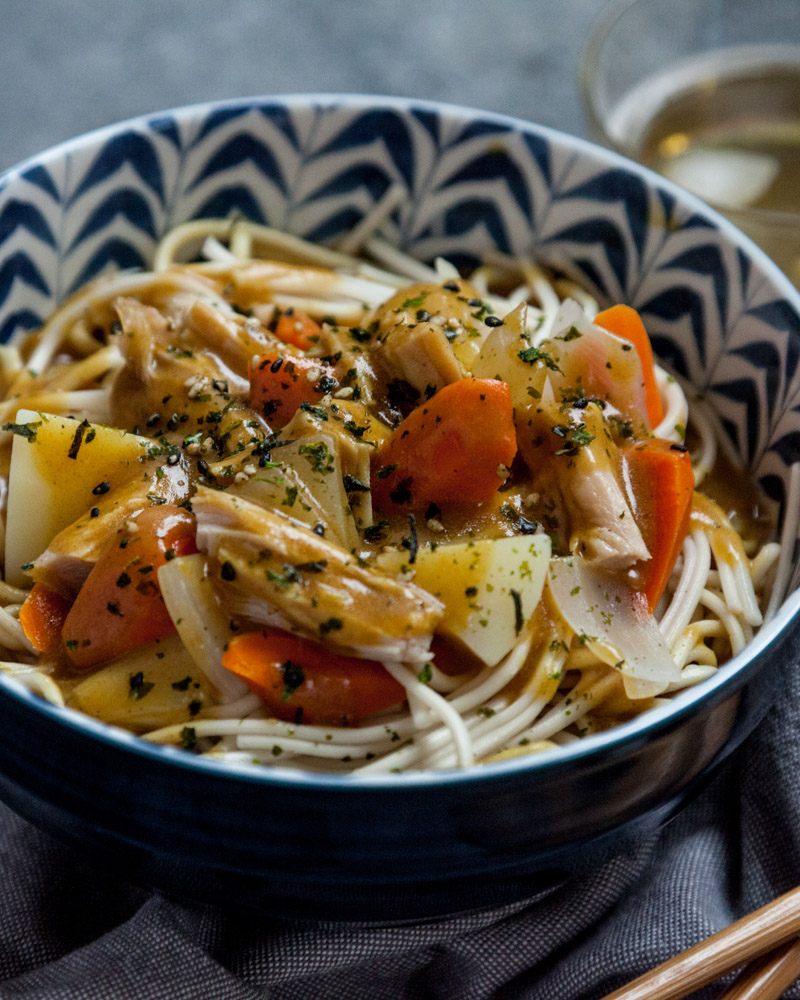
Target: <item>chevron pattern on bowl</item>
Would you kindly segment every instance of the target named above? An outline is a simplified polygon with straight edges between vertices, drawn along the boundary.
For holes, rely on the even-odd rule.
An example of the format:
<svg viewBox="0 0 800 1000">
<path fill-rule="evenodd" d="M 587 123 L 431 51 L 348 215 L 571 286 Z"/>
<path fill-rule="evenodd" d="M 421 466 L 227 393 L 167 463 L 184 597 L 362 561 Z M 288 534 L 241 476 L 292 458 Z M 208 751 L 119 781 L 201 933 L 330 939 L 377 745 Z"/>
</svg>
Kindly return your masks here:
<svg viewBox="0 0 800 1000">
<path fill-rule="evenodd" d="M 787 465 L 800 456 L 800 373 L 797 366 L 800 319 L 785 297 L 786 286 L 743 239 L 731 241 L 731 228 L 659 179 L 598 156 L 588 145 L 577 154 L 574 141 L 506 119 L 414 104 L 322 100 L 250 101 L 169 113 L 107 130 L 27 163 L 0 180 L 0 339 L 37 326 L 59 301 L 108 267 L 146 267 L 155 243 L 169 227 L 194 217 L 239 215 L 328 244 L 352 229 L 390 185 L 402 184 L 409 196 L 392 218 L 397 245 L 423 260 L 442 254 L 461 266 L 473 263 L 490 248 L 514 255 L 529 255 L 577 279 L 604 302 L 627 301 L 643 312 L 659 354 L 715 403 L 740 456 L 756 469 L 773 498 L 782 499 Z"/>
</svg>

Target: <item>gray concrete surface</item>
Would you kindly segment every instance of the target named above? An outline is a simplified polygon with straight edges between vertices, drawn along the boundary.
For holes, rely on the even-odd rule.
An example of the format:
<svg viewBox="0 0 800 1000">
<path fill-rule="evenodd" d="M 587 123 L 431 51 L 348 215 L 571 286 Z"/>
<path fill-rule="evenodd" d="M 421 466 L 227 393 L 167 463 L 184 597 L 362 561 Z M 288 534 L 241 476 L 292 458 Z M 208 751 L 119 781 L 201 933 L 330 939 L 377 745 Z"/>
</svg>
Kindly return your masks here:
<svg viewBox="0 0 800 1000">
<path fill-rule="evenodd" d="M 603 0 L 365 0 L 0 0 L 0 170 L 73 135 L 131 116 L 198 101 L 258 94 L 322 91 L 374 93 L 444 100 L 517 115 L 577 134 L 585 134 L 576 78 L 579 55 L 589 27 L 603 6 Z"/>
</svg>

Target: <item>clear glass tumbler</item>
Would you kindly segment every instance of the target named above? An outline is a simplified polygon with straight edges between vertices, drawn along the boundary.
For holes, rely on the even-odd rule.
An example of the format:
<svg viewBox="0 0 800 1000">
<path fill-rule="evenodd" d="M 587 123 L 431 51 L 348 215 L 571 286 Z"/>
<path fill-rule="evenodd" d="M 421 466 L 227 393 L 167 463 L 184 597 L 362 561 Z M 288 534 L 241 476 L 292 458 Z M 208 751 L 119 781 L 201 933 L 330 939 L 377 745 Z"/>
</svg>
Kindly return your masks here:
<svg viewBox="0 0 800 1000">
<path fill-rule="evenodd" d="M 714 205 L 756 241 L 800 288 L 800 0 L 617 0 L 604 11 L 588 39 L 581 66 L 581 89 L 589 128 L 597 140 L 657 170 Z"/>
</svg>

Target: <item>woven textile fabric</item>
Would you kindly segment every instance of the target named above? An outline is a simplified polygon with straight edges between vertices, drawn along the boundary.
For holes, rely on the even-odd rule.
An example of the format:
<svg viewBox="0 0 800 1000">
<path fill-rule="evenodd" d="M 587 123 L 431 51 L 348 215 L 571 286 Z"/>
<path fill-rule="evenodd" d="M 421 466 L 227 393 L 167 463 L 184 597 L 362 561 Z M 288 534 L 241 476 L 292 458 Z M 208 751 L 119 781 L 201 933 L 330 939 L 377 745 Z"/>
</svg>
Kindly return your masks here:
<svg viewBox="0 0 800 1000">
<path fill-rule="evenodd" d="M 547 894 L 500 909 L 410 926 L 381 927 L 257 919 L 163 897 L 102 875 L 86 856 L 47 837 L 4 808 L 0 814 L 0 999 L 5 1000 L 258 1000 L 305 1000 L 309 998 L 391 1000 L 593 1000 L 800 883 L 800 673 L 796 667 L 800 649 L 795 647 L 792 665 L 774 664 L 777 701 L 772 713 L 699 798 L 661 833 L 593 873 Z M 701 1000 L 719 996 L 719 984 L 695 994 Z M 800 999 L 796 985 L 785 996 Z"/>
</svg>

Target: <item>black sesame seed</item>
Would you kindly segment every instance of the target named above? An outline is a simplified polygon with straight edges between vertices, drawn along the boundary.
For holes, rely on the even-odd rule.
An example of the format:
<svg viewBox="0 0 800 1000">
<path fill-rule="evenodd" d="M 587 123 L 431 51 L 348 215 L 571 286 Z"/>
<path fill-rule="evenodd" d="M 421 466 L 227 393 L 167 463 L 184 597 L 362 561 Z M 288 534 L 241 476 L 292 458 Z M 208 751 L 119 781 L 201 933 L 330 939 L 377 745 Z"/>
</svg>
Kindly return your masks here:
<svg viewBox="0 0 800 1000">
<path fill-rule="evenodd" d="M 424 309 L 419 309 L 416 313 L 416 318 L 418 322 L 426 322 L 431 319 L 431 313 Z"/>
<path fill-rule="evenodd" d="M 100 509 L 97 507 L 93 507 L 90 512 L 90 517 L 94 518 L 100 515 Z"/>
<path fill-rule="evenodd" d="M 103 481 L 93 488 L 92 493 L 95 495 L 103 495 L 107 493 L 111 488 L 110 483 Z"/>
<path fill-rule="evenodd" d="M 456 281 L 451 280 L 443 284 L 443 289 L 448 291 L 455 292 L 460 291 L 460 287 Z"/>
<path fill-rule="evenodd" d="M 687 447 L 681 444 L 677 443 L 672 443 L 669 450 L 679 451 L 678 452 L 684 453 L 688 451 Z"/>
<path fill-rule="evenodd" d="M 504 320 L 498 316 L 490 315 L 485 318 L 484 322 L 486 326 L 493 327 L 498 327 L 504 324 Z"/>
<path fill-rule="evenodd" d="M 180 454 L 177 452 L 173 452 L 168 455 L 167 460 L 167 464 L 170 466 L 176 466 L 180 461 Z"/>
<path fill-rule="evenodd" d="M 467 300 L 467 305 L 474 307 L 480 307 L 484 304 L 480 298 L 471 298 Z"/>
</svg>

